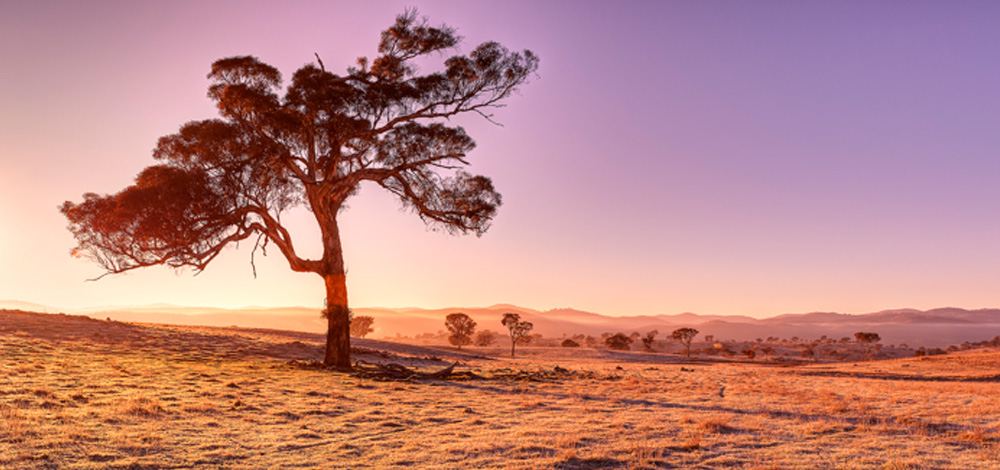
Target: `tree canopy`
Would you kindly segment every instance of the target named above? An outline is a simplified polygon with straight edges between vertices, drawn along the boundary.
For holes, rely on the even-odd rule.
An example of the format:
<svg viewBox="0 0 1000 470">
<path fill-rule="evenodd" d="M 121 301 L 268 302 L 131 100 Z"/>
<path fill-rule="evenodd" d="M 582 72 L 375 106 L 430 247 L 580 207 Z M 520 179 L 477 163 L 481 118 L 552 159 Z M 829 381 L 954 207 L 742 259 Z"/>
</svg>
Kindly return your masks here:
<svg viewBox="0 0 1000 470">
<path fill-rule="evenodd" d="M 381 34 L 375 59 L 361 58 L 343 74 L 332 73 L 319 61 L 299 67 L 284 90 L 281 72 L 253 56 L 225 57 L 212 64 L 207 95 L 216 104 L 219 118 L 185 123 L 177 133 L 160 138 L 152 154 L 158 162 L 142 171 L 131 186 L 112 195 L 85 194 L 82 203 L 66 202 L 61 208 L 78 243 L 73 254 L 92 259 L 110 274 L 156 265 L 202 270 L 230 244 L 252 238 L 254 251 L 275 245 L 294 271 L 316 273 L 325 280 L 328 327 L 326 365 L 350 368 L 347 289 L 337 216 L 364 181 L 380 185 L 433 228 L 453 233 L 484 234 L 502 201 L 490 178 L 465 171 L 475 144 L 462 127 L 451 125 L 448 118 L 472 113 L 491 120 L 490 110 L 499 107 L 535 74 L 540 60 L 530 51 L 513 52 L 495 42 L 483 42 L 467 54 L 448 57 L 439 70 L 421 75 L 415 62 L 457 47 L 461 38 L 448 26 L 435 27 L 408 10 Z M 320 226 L 323 256 L 312 260 L 301 256 L 280 215 L 297 206 L 309 208 Z"/>
<path fill-rule="evenodd" d="M 685 346 L 685 353 L 687 357 L 690 357 L 690 353 L 691 343 L 693 340 L 699 333 L 697 329 L 685 327 L 674 330 L 671 334 L 671 339 L 678 341 Z"/>
<path fill-rule="evenodd" d="M 464 345 L 472 344 L 472 336 L 475 332 L 477 322 L 464 313 L 459 312 L 447 315 L 445 325 L 450 333 L 449 338 L 449 342 L 454 345 L 459 349 Z"/>
<path fill-rule="evenodd" d="M 374 331 L 373 325 L 375 320 L 374 317 L 365 315 L 355 316 L 350 317 L 350 335 L 353 337 L 363 338 Z"/>
<path fill-rule="evenodd" d="M 511 342 L 511 356 L 514 357 L 515 353 L 515 347 L 518 342 L 526 342 L 531 340 L 527 336 L 533 328 L 533 323 L 522 320 L 519 314 L 515 313 L 505 313 L 502 318 L 501 322 L 509 331 Z"/>
</svg>

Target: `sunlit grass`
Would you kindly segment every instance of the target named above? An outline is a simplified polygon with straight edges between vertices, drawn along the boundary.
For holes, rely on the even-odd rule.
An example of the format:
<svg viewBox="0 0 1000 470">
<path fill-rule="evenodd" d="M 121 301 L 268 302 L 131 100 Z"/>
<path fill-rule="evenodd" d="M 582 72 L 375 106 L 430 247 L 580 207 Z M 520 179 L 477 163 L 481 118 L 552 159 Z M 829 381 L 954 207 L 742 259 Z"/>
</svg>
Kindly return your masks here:
<svg viewBox="0 0 1000 470">
<path fill-rule="evenodd" d="M 4 328 L 0 333 L 0 468 L 394 468 L 649 469 L 672 468 L 734 469 L 996 469 L 1000 458 L 1000 391 L 994 378 L 999 372 L 1000 352 L 984 352 L 875 362 L 776 367 L 755 364 L 616 362 L 580 355 L 575 358 L 538 348 L 519 358 L 466 355 L 373 342 L 365 346 L 395 348 L 410 366 L 442 367 L 423 357 L 464 358 L 465 368 L 486 377 L 517 371 L 551 371 L 557 365 L 579 373 L 560 378 L 407 382 L 379 381 L 289 366 L 288 359 L 318 359 L 321 337 L 296 333 L 123 324 L 56 316 L 19 316 L 1 312 Z"/>
</svg>

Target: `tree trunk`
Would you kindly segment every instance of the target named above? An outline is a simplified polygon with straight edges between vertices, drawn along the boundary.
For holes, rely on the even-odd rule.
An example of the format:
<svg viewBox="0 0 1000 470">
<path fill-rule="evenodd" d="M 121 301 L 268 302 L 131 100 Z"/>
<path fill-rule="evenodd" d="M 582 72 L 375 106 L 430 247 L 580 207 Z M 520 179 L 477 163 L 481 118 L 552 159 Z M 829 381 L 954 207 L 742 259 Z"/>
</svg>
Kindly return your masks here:
<svg viewBox="0 0 1000 470">
<path fill-rule="evenodd" d="M 320 228 L 324 250 L 318 273 L 323 277 L 326 291 L 326 304 L 324 312 L 328 322 L 327 341 L 324 362 L 326 366 L 344 370 L 351 370 L 350 349 L 350 322 L 345 270 L 338 224 L 336 218 L 342 201 L 331 197 L 328 188 L 315 187 L 307 185 L 306 190 L 310 204 Z"/>
<path fill-rule="evenodd" d="M 326 288 L 326 308 L 323 314 L 327 317 L 328 323 L 327 340 L 324 364 L 338 369 L 351 370 L 350 353 L 350 335 L 349 316 L 350 312 L 347 299 L 346 278 L 345 274 L 330 274 L 323 277 Z"/>
<path fill-rule="evenodd" d="M 511 356 L 512 357 L 516 356 L 515 355 L 515 352 L 516 340 L 512 337 Z"/>
</svg>

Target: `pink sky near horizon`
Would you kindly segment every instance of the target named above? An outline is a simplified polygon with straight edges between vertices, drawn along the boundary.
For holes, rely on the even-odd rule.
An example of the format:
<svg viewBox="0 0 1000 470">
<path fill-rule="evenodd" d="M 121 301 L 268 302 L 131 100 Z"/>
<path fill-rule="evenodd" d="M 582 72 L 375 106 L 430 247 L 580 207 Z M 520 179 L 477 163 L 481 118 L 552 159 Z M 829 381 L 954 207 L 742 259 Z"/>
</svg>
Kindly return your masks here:
<svg viewBox="0 0 1000 470">
<path fill-rule="evenodd" d="M 505 200 L 491 230 L 480 238 L 430 232 L 379 188 L 364 187 L 341 218 L 351 304 L 361 307 L 452 307 L 509 303 L 537 309 L 568 307 L 612 315 L 696 313 L 765 316 L 808 311 L 868 312 L 893 308 L 1000 307 L 1000 131 L 1000 5 L 989 2 L 554 2 L 387 1 L 383 2 L 34 2 L 0 2 L 0 299 L 16 299 L 66 308 L 157 303 L 220 307 L 322 305 L 323 283 L 314 275 L 292 273 L 277 252 L 257 260 L 258 279 L 252 278 L 248 245 L 228 251 L 197 277 L 159 267 L 85 283 L 102 273 L 98 266 L 68 256 L 74 243 L 57 206 L 86 192 L 116 193 L 149 163 L 157 137 L 175 132 L 182 123 L 216 115 L 206 95 L 208 66 L 219 57 L 251 54 L 279 68 L 286 78 L 318 53 L 328 69 L 342 71 L 359 56 L 374 56 L 379 34 L 406 6 L 459 30 L 462 52 L 491 39 L 513 49 L 532 49 L 542 58 L 539 75 L 495 114 L 502 128 L 474 119 L 461 120 L 477 143 L 470 170 L 492 177 Z M 305 253 L 318 249 L 308 212 L 290 216 Z"/>
</svg>

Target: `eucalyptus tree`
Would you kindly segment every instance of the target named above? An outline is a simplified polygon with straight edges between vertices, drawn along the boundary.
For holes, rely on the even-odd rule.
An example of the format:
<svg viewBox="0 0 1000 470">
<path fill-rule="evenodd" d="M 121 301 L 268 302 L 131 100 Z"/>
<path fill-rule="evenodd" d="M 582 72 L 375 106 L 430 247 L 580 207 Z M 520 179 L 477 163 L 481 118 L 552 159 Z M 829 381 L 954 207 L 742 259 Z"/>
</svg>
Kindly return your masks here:
<svg viewBox="0 0 1000 470">
<path fill-rule="evenodd" d="M 212 63 L 208 95 L 217 105 L 219 118 L 185 123 L 177 133 L 161 137 L 152 153 L 157 163 L 141 171 L 132 185 L 113 195 L 85 194 L 81 203 L 67 202 L 60 206 L 78 243 L 73 254 L 90 258 L 111 274 L 156 265 L 202 270 L 228 246 L 247 239 L 254 240 L 251 262 L 258 248 L 276 247 L 293 271 L 318 274 L 325 282 L 328 330 L 324 364 L 350 369 L 349 308 L 338 216 L 362 183 L 371 182 L 390 192 L 431 227 L 453 233 L 484 234 L 502 201 L 490 178 L 465 172 L 475 143 L 465 131 L 448 119 L 461 115 L 478 115 L 492 122 L 491 110 L 500 106 L 535 74 L 540 60 L 530 51 L 514 52 L 495 42 L 482 43 L 467 54 L 450 56 L 436 71 L 420 74 L 418 68 L 458 45 L 461 38 L 448 26 L 432 27 L 414 11 L 407 11 L 382 33 L 375 59 L 361 58 L 341 75 L 327 70 L 320 59 L 297 69 L 284 91 L 281 72 L 253 56 L 227 57 Z M 297 206 L 306 206 L 319 224 L 323 254 L 314 260 L 302 256 L 280 215 Z"/>
</svg>

